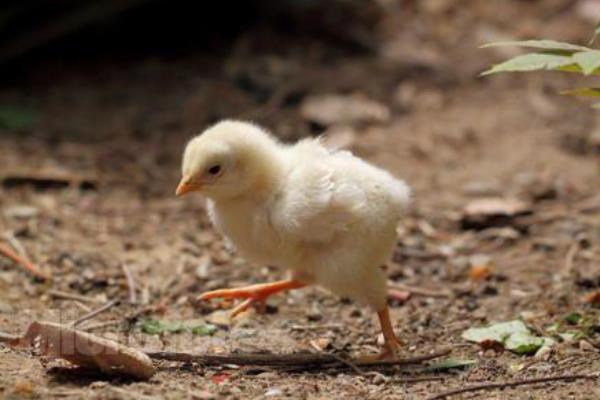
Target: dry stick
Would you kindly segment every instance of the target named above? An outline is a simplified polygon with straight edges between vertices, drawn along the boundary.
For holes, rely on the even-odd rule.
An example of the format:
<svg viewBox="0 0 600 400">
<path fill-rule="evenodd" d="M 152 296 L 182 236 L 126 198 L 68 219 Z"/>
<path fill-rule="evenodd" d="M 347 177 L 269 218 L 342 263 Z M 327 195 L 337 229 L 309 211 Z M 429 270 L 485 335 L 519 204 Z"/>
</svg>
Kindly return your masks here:
<svg viewBox="0 0 600 400">
<path fill-rule="evenodd" d="M 108 310 L 119 303 L 120 301 L 116 299 L 113 299 L 104 305 L 92 311 L 78 319 L 71 324 L 75 327 L 83 322 L 93 318 L 98 315 Z"/>
<path fill-rule="evenodd" d="M 39 270 L 38 267 L 28 260 L 20 256 L 13 251 L 7 246 L 0 243 L 0 254 L 10 259 L 27 270 L 31 273 L 36 277 L 43 280 L 49 280 L 49 275 Z"/>
<path fill-rule="evenodd" d="M 133 275 L 129 267 L 124 263 L 121 264 L 127 282 L 129 297 L 129 303 L 131 304 L 135 304 L 137 303 L 137 299 L 136 290 L 137 289 Z"/>
<path fill-rule="evenodd" d="M 292 366 L 305 366 L 326 365 L 327 367 L 344 366 L 348 366 L 339 360 L 339 357 L 328 354 L 298 353 L 285 355 L 253 353 L 246 353 L 223 355 L 207 355 L 176 352 L 146 352 L 148 356 L 154 359 L 184 362 L 195 362 L 210 366 L 230 364 L 246 366 L 250 365 L 291 367 Z M 382 366 L 405 365 L 415 364 L 444 356 L 450 353 L 450 349 L 445 349 L 431 354 L 402 359 L 394 360 L 352 361 L 354 367 L 369 366 Z"/>
<path fill-rule="evenodd" d="M 364 372 L 360 369 L 352 362 L 343 357 L 337 355 L 331 352 L 329 352 L 326 354 L 331 356 L 341 363 L 345 365 L 351 369 L 358 375 L 364 376 Z M 320 352 L 324 351 L 312 340 L 309 342 L 312 347 L 319 352 Z"/>
<path fill-rule="evenodd" d="M 570 274 L 573 268 L 573 264 L 576 256 L 579 249 L 579 243 L 575 241 L 569 248 L 565 256 L 565 260 L 564 264 L 563 273 L 564 275 Z"/>
<path fill-rule="evenodd" d="M 102 302 L 92 298 L 72 293 L 65 292 L 53 289 L 48 291 L 48 294 L 56 298 L 70 300 L 78 301 L 86 303 L 93 303 L 98 304 Z"/>
<path fill-rule="evenodd" d="M 444 399 L 450 396 L 460 394 L 492 389 L 498 389 L 533 384 L 568 380 L 587 379 L 596 379 L 600 378 L 600 374 L 573 374 L 569 375 L 561 375 L 527 379 L 504 382 L 488 382 L 476 385 L 464 387 L 446 391 L 427 398 L 427 400 L 435 400 Z"/>
</svg>

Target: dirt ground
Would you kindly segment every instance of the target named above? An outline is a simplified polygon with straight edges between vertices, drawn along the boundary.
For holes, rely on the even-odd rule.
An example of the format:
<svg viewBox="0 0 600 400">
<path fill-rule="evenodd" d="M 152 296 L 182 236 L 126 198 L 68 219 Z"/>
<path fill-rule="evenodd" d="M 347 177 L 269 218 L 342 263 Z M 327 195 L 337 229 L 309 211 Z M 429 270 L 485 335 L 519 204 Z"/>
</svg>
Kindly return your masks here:
<svg viewBox="0 0 600 400">
<path fill-rule="evenodd" d="M 584 299 L 600 289 L 600 114 L 581 101 L 560 97 L 557 92 L 581 83 L 571 75 L 544 74 L 477 77 L 487 66 L 515 53 L 511 49 L 483 50 L 476 46 L 492 40 L 540 37 L 585 43 L 594 26 L 578 12 L 579 1 L 483 1 L 461 6 L 452 1 L 380 2 L 385 10 L 373 33 L 379 48 L 358 50 L 314 36 L 276 33 L 263 26 L 245 31 L 228 49 L 212 54 L 197 52 L 139 59 L 95 60 L 73 64 L 57 59 L 36 67 L 0 91 L 1 104 L 32 104 L 37 117 L 30 127 L 0 134 L 0 227 L 3 242 L 24 249 L 29 258 L 53 276 L 51 283 L 38 282 L 5 258 L 0 258 L 0 331 L 14 334 L 24 331 L 33 319 L 68 322 L 115 298 L 123 301 L 84 325 L 92 333 L 121 340 L 144 349 L 194 352 L 272 351 L 279 354 L 300 351 L 346 352 L 354 355 L 377 351 L 378 323 L 369 310 L 314 287 L 271 298 L 266 315 L 249 312 L 230 324 L 223 316 L 227 304 L 199 304 L 193 297 L 206 290 L 276 280 L 286 273 L 271 266 L 251 266 L 225 246 L 210 227 L 200 196 L 174 197 L 184 142 L 211 122 L 227 117 L 250 119 L 263 124 L 285 140 L 324 133 L 406 181 L 415 189 L 414 204 L 400 226 L 397 250 L 387 267 L 391 283 L 434 291 L 438 296 L 413 294 L 407 301 L 390 300 L 393 320 L 407 357 L 450 347 L 452 359 L 477 361 L 470 367 L 433 372 L 423 369 L 399 368 L 377 371 L 316 371 L 291 373 L 161 362 L 159 371 L 148 383 L 65 371 L 51 363 L 45 367 L 34 353 L 0 346 L 0 396 L 5 398 L 192 399 L 227 398 L 308 398 L 421 399 L 450 389 L 487 381 L 504 381 L 570 373 L 592 373 L 600 371 L 600 309 Z M 460 338 L 466 328 L 520 318 L 543 336 L 559 323 L 558 331 L 580 328 L 564 319 L 577 312 L 589 323 L 586 337 L 558 342 L 548 354 L 533 356 L 483 348 Z M 463 398 L 584 399 L 600 398 L 599 380 L 554 382 L 467 394 Z M 464 207 L 476 199 L 488 196 L 522 200 L 532 212 L 497 226 L 488 221 L 479 229 L 464 229 Z M 305 106 L 322 93 L 356 97 L 362 110 L 376 108 L 358 121 L 330 121 L 312 117 Z M 140 329 L 148 318 L 164 321 L 205 320 L 219 327 L 212 336 L 194 336 L 189 333 L 147 334 Z M 14 177 L 44 177 L 59 174 L 72 182 L 68 187 L 47 187 L 41 182 L 24 182 Z M 137 304 L 128 303 L 129 289 L 122 265 L 130 268 L 136 285 Z M 84 297 L 79 301 L 63 298 L 62 291 Z M 473 268 L 482 267 L 485 277 L 474 276 Z M 431 379 L 408 383 L 414 377 Z"/>
</svg>

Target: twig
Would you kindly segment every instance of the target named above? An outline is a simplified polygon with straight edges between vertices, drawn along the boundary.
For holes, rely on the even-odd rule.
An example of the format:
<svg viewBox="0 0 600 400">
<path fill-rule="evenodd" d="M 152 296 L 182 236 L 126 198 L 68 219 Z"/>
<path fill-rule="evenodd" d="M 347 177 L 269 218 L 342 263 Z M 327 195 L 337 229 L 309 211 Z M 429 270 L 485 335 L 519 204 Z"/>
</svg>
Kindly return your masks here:
<svg viewBox="0 0 600 400">
<path fill-rule="evenodd" d="M 492 389 L 496 389 L 548 382 L 584 379 L 596 379 L 600 378 L 600 374 L 596 373 L 597 374 L 581 374 L 561 375 L 527 379 L 504 382 L 487 382 L 479 384 L 450 390 L 428 397 L 427 400 L 435 400 L 444 399 L 450 396 L 460 394 Z"/>
<path fill-rule="evenodd" d="M 92 298 L 72 293 L 65 292 L 53 289 L 48 291 L 48 294 L 56 298 L 63 299 L 72 300 L 87 303 L 93 303 L 98 304 L 102 302 Z"/>
<path fill-rule="evenodd" d="M 285 355 L 254 353 L 246 353 L 223 355 L 211 355 L 195 354 L 176 352 L 146 352 L 148 356 L 154 359 L 184 362 L 188 363 L 193 362 L 199 363 L 209 366 L 224 365 L 231 364 L 244 366 L 253 365 L 280 367 L 305 367 L 320 366 L 329 368 L 340 367 L 347 367 L 347 363 L 339 361 L 339 357 L 328 354 L 298 353 Z M 416 364 L 444 356 L 450 353 L 450 349 L 445 349 L 431 354 L 395 360 L 351 361 L 355 367 L 368 366 L 381 366 L 404 365 Z M 346 358 L 345 362 L 350 362 Z"/>
<path fill-rule="evenodd" d="M 563 273 L 566 275 L 571 273 L 573 266 L 574 261 L 576 256 L 579 249 L 579 242 L 577 241 L 571 245 L 568 250 L 566 254 L 565 259 Z"/>
<path fill-rule="evenodd" d="M 137 296 L 136 291 L 137 289 L 133 275 L 129 267 L 124 263 L 121 264 L 125 276 L 126 278 L 129 296 L 129 303 L 132 304 L 136 304 L 137 302 Z"/>
<path fill-rule="evenodd" d="M 119 303 L 120 301 L 116 299 L 113 299 L 104 305 L 86 314 L 72 323 L 73 326 L 77 326 L 83 322 L 93 318 L 98 315 L 108 310 Z"/>
<path fill-rule="evenodd" d="M 394 283 L 388 286 L 392 289 L 409 292 L 413 295 L 419 296 L 439 298 L 446 298 L 450 297 L 450 293 L 439 291 L 432 290 L 430 289 L 406 285 L 398 283 Z"/>
<path fill-rule="evenodd" d="M 7 246 L 0 243 L 0 254 L 10 259 L 27 270 L 31 273 L 36 277 L 43 280 L 47 280 L 51 277 L 37 268 L 33 263 L 17 254 Z"/>
<path fill-rule="evenodd" d="M 341 363 L 345 365 L 351 369 L 358 375 L 364 375 L 363 371 L 362 371 L 352 362 L 343 357 L 342 357 L 330 352 L 326 353 Z M 312 340 L 309 342 L 312 347 L 319 352 L 323 352 L 323 349 L 319 346 Z"/>
</svg>

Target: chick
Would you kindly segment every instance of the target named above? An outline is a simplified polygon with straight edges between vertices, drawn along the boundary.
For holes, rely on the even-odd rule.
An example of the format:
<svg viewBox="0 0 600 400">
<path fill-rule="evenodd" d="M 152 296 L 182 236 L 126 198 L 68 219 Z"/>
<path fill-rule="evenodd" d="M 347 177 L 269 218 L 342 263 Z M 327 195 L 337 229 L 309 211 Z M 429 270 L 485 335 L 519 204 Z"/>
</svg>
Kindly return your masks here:
<svg viewBox="0 0 600 400">
<path fill-rule="evenodd" d="M 338 295 L 351 298 L 370 307 L 377 312 L 385 340 L 381 358 L 394 358 L 401 344 L 394 333 L 387 305 L 386 277 L 381 266 L 388 258 L 396 242 L 396 227 L 410 198 L 410 189 L 404 182 L 394 178 L 388 173 L 354 156 L 350 152 L 329 150 L 316 139 L 304 139 L 293 145 L 282 144 L 260 127 L 246 122 L 225 120 L 212 126 L 188 143 L 183 156 L 181 181 L 176 191 L 177 196 L 200 190 L 206 197 L 209 217 L 218 231 L 229 239 L 243 257 L 254 263 L 280 266 L 290 271 L 290 279 L 235 289 L 221 289 L 202 294 L 199 299 L 228 298 L 246 299 L 231 312 L 235 315 L 275 293 L 316 283 Z"/>
</svg>

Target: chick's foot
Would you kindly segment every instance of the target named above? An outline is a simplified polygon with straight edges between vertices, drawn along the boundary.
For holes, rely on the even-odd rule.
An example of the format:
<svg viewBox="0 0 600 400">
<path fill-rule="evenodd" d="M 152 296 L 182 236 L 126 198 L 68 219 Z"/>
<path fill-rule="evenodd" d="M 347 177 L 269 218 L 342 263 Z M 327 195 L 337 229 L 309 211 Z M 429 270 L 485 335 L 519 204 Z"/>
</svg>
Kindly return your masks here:
<svg viewBox="0 0 600 400">
<path fill-rule="evenodd" d="M 285 290 L 300 288 L 306 284 L 290 279 L 269 283 L 252 285 L 235 289 L 222 289 L 206 292 L 199 296 L 198 300 L 208 300 L 216 298 L 235 299 L 239 298 L 245 300 L 233 309 L 231 313 L 231 318 L 246 310 L 251 306 L 255 304 L 263 304 L 269 296 Z"/>
</svg>

